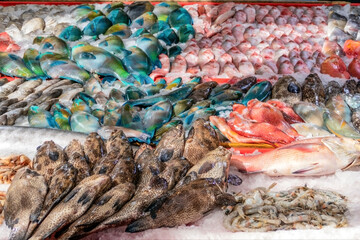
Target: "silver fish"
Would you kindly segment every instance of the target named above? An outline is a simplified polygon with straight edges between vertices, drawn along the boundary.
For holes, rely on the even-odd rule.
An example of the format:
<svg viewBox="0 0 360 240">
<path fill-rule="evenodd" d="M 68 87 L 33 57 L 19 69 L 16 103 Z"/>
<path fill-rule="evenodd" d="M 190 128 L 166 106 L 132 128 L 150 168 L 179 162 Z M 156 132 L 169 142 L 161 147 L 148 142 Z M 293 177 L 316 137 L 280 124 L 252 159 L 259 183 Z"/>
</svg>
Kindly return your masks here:
<svg viewBox="0 0 360 240">
<path fill-rule="evenodd" d="M 43 80 L 39 79 L 37 80 L 27 81 L 22 84 L 18 86 L 17 90 L 7 96 L 9 98 L 16 98 L 20 101 L 30 94 L 31 93 L 32 93 L 37 86 L 41 85 L 42 81 Z"/>
<path fill-rule="evenodd" d="M 6 96 L 11 93 L 15 91 L 17 89 L 18 85 L 22 84 L 25 80 L 21 78 L 18 78 L 1 86 L 0 89 L 0 96 Z"/>
</svg>

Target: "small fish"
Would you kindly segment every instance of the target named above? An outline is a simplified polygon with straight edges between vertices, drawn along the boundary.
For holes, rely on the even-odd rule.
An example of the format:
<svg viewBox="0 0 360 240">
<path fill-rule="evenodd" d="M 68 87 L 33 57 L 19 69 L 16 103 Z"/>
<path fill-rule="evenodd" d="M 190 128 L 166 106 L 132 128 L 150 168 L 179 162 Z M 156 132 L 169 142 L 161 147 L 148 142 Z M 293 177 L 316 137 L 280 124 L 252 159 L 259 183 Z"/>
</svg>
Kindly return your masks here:
<svg viewBox="0 0 360 240">
<path fill-rule="evenodd" d="M 169 82 L 165 88 L 165 89 L 169 90 L 173 90 L 171 89 L 179 87 L 182 83 L 182 78 L 180 77 L 176 78 L 173 81 Z"/>
<path fill-rule="evenodd" d="M 310 123 L 295 123 L 290 125 L 298 132 L 298 134 L 303 136 L 307 138 L 319 137 L 332 136 L 333 134 L 323 128 L 320 127 L 316 125 L 314 125 Z"/>
<path fill-rule="evenodd" d="M 191 16 L 187 10 L 183 8 L 178 8 L 170 13 L 168 19 L 170 26 L 176 29 L 177 29 L 186 24 L 188 24 L 192 25 L 193 23 L 192 17 Z"/>
<path fill-rule="evenodd" d="M 130 75 L 124 68 L 120 60 L 110 53 L 100 48 L 89 45 L 76 45 L 72 50 L 72 57 L 76 62 L 80 66 L 90 72 L 95 72 L 101 75 L 112 76 L 117 78 L 121 80 L 125 80 Z"/>
<path fill-rule="evenodd" d="M 208 81 L 210 82 L 205 82 L 200 84 L 196 86 L 192 92 L 188 97 L 189 99 L 193 99 L 195 103 L 196 102 L 197 102 L 207 99 L 214 88 L 217 87 L 218 83 L 214 81 Z"/>
<path fill-rule="evenodd" d="M 29 125 L 33 127 L 46 128 L 59 128 L 59 127 L 53 116 L 52 117 L 51 113 L 45 110 L 44 110 L 37 106 L 32 106 L 29 108 L 28 115 L 28 119 Z"/>
<path fill-rule="evenodd" d="M 342 117 L 334 112 L 325 112 L 324 115 L 324 124 L 330 132 L 334 133 L 335 135 L 340 136 L 346 137 L 354 139 L 360 139 L 360 134 L 351 124 L 351 123 L 346 122 Z"/>
<path fill-rule="evenodd" d="M 107 29 L 107 31 L 103 34 L 108 35 L 115 35 L 121 37 L 122 39 L 126 39 L 130 37 L 131 35 L 131 30 L 128 25 L 122 23 L 118 23 L 118 24 L 113 25 Z"/>
<path fill-rule="evenodd" d="M 216 132 L 214 128 L 211 127 L 210 123 L 205 121 L 205 120 L 200 118 L 195 121 L 192 126 L 185 143 L 184 152 L 183 156 L 193 165 L 195 165 L 209 152 L 217 148 L 220 144 L 219 139 Z"/>
<path fill-rule="evenodd" d="M 30 48 L 28 48 L 24 53 L 23 60 L 25 64 L 28 68 L 30 70 L 34 73 L 40 78 L 42 79 L 46 79 L 47 77 L 45 73 L 43 71 L 40 65 L 39 59 L 37 59 L 37 57 L 39 54 L 39 53 L 36 49 Z"/>
<path fill-rule="evenodd" d="M 202 218 L 205 214 L 214 209 L 226 205 L 235 205 L 236 202 L 233 196 L 222 191 L 215 179 L 198 179 L 189 183 L 189 184 L 178 187 L 169 193 L 155 200 L 149 208 L 150 212 L 150 215 L 141 218 L 132 223 L 126 228 L 125 232 L 136 232 L 163 227 L 174 227 L 195 222 Z"/>
<path fill-rule="evenodd" d="M 335 173 L 335 171 L 342 169 L 346 169 L 354 165 L 358 165 L 357 161 L 360 148 L 359 143 L 355 140 L 347 138 L 329 137 L 323 137 L 319 138 L 313 138 L 301 140 L 265 153 L 253 156 L 248 156 L 232 155 L 231 164 L 240 170 L 248 173 L 255 172 L 262 172 L 270 176 L 321 176 Z"/>
<path fill-rule="evenodd" d="M 81 39 L 83 34 L 81 30 L 78 27 L 74 26 L 68 26 L 60 33 L 59 38 L 64 40 L 65 41 L 71 41 L 71 42 L 80 40 Z"/>
<path fill-rule="evenodd" d="M 324 123 L 323 115 L 325 111 L 325 108 L 317 106 L 314 104 L 306 102 L 300 102 L 295 104 L 294 104 L 293 108 L 297 115 L 298 114 L 306 123 L 310 123 L 317 126 L 322 127 L 323 127 Z"/>
<path fill-rule="evenodd" d="M 48 215 L 36 230 L 30 239 L 44 239 L 50 237 L 55 231 L 60 230 L 73 222 L 86 212 L 90 207 L 94 201 L 104 193 L 110 187 L 111 181 L 108 176 L 99 174 L 100 175 L 93 175 L 85 179 L 78 184 Z"/>
<path fill-rule="evenodd" d="M 33 223 L 39 215 L 43 206 L 43 203 L 48 189 L 46 181 L 44 177 L 35 171 L 23 167 L 22 169 L 18 170 L 6 194 L 4 209 L 5 222 L 7 226 L 11 228 L 9 239 L 25 239 L 29 224 Z M 23 204 L 25 200 L 27 204 Z"/>
<path fill-rule="evenodd" d="M 286 103 L 290 105 L 291 106 L 296 103 L 302 100 L 302 92 L 300 84 L 296 81 L 296 79 L 291 76 L 285 76 L 278 79 L 278 80 L 274 85 L 272 91 L 272 98 L 277 99 Z"/>
<path fill-rule="evenodd" d="M 49 52 L 54 54 L 58 54 L 66 58 L 69 57 L 70 53 L 70 51 L 65 41 L 55 36 L 50 36 L 43 39 L 42 40 L 40 45 L 39 52 L 41 54 Z"/>
<path fill-rule="evenodd" d="M 97 132 L 105 139 L 108 139 L 112 131 L 116 130 L 117 129 L 122 130 L 130 142 L 135 141 L 147 143 L 148 143 L 149 145 L 151 136 L 145 133 L 133 129 L 116 126 L 104 126 L 97 130 Z"/>
<path fill-rule="evenodd" d="M 257 78 L 253 76 L 249 77 L 247 77 L 243 79 L 236 81 L 232 86 L 239 89 L 245 94 L 248 92 L 251 87 L 257 83 Z"/>
<path fill-rule="evenodd" d="M 242 92 L 230 89 L 228 89 L 215 95 L 208 99 L 212 102 L 213 105 L 221 103 L 225 101 L 235 100 L 239 100 L 242 96 Z"/>
<path fill-rule="evenodd" d="M 259 101 L 263 101 L 267 99 L 271 95 L 272 87 L 271 83 L 268 81 L 263 81 L 252 86 L 247 93 L 246 93 L 241 101 L 242 104 L 246 106 L 249 101 L 253 99 L 258 99 Z"/>
<path fill-rule="evenodd" d="M 112 26 L 112 22 L 107 18 L 104 16 L 98 16 L 88 23 L 88 24 L 83 30 L 83 35 L 90 36 L 98 36 L 98 35 L 106 33 L 107 30 Z"/>
<path fill-rule="evenodd" d="M 81 111 L 82 112 L 76 112 L 71 116 L 70 121 L 71 130 L 76 132 L 80 132 L 85 133 L 96 132 L 100 127 L 100 123 L 99 125 L 98 119 L 89 113 Z"/>
<path fill-rule="evenodd" d="M 146 93 L 145 93 L 141 90 L 138 88 L 134 86 L 129 86 L 125 89 L 124 98 L 126 100 L 135 100 L 140 99 L 146 96 Z"/>
<path fill-rule="evenodd" d="M 176 158 L 180 158 L 183 156 L 185 143 L 184 132 L 183 126 L 180 124 L 166 132 L 162 137 L 155 150 L 154 153 L 159 159 L 162 162 L 166 162 Z"/>
<path fill-rule="evenodd" d="M 2 52 L 0 52 L 0 73 L 1 73 L 7 76 L 15 77 L 19 77 L 28 79 L 35 78 L 36 74 L 29 70 L 24 63 L 23 59 L 13 54 Z M 6 84 L 2 86 L 3 88 Z"/>
</svg>

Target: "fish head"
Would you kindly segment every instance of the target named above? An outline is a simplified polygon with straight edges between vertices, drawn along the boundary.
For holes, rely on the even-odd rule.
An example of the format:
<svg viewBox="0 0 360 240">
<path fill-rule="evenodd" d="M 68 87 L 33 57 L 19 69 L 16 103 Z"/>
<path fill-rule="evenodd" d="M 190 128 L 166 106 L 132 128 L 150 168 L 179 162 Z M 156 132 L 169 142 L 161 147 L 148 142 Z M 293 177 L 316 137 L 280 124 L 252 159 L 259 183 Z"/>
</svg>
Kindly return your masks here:
<svg viewBox="0 0 360 240">
<path fill-rule="evenodd" d="M 100 127 L 98 119 L 94 116 L 92 115 L 88 112 L 80 111 L 76 111 L 70 118 L 70 123 L 72 131 L 85 133 L 96 132 Z"/>
<path fill-rule="evenodd" d="M 157 37 L 158 39 L 163 41 L 169 46 L 173 44 L 175 44 L 179 42 L 179 38 L 178 36 L 173 29 L 169 28 L 168 28 L 159 33 Z"/>
<path fill-rule="evenodd" d="M 151 26 L 150 31 L 151 34 L 154 34 L 170 28 L 170 26 L 166 21 L 158 20 L 155 24 Z"/>
<path fill-rule="evenodd" d="M 78 27 L 74 26 L 68 26 L 60 33 L 59 38 L 65 41 L 76 41 L 81 39 L 82 37 L 82 32 Z"/>
<path fill-rule="evenodd" d="M 182 25 L 189 24 L 193 24 L 193 21 L 191 16 L 187 10 L 183 8 L 178 8 L 170 13 L 168 19 L 170 26 L 176 29 L 180 28 Z"/>
<path fill-rule="evenodd" d="M 45 38 L 41 41 L 41 42 L 39 50 L 40 53 L 50 52 L 59 54 L 65 57 L 68 57 L 70 52 L 66 42 L 63 40 L 55 36 L 50 36 Z"/>
<path fill-rule="evenodd" d="M 179 42 L 184 43 L 191 39 L 195 37 L 195 31 L 194 27 L 190 24 L 186 24 L 179 27 L 181 28 L 178 29 L 179 41 Z"/>
<path fill-rule="evenodd" d="M 125 38 L 129 38 L 131 35 L 131 31 L 128 25 L 126 24 L 120 23 L 116 23 L 118 24 L 113 25 L 106 30 L 105 35 L 110 35 L 110 34 L 118 36 L 124 39 Z"/>
<path fill-rule="evenodd" d="M 112 22 L 107 18 L 104 16 L 98 16 L 89 22 L 87 26 L 83 29 L 83 35 L 92 36 L 97 36 L 101 34 L 103 34 L 112 26 Z"/>
<path fill-rule="evenodd" d="M 107 18 L 114 24 L 121 23 L 129 25 L 131 22 L 130 18 L 129 17 L 121 8 L 119 8 L 112 10 L 107 16 Z"/>
</svg>

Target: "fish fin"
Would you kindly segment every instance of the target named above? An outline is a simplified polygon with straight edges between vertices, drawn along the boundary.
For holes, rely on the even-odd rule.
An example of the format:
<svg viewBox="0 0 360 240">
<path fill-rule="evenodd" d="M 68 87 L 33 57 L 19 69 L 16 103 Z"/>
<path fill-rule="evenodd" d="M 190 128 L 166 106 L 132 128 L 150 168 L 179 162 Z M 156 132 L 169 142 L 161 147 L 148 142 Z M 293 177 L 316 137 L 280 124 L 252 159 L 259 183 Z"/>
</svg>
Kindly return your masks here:
<svg viewBox="0 0 360 240">
<path fill-rule="evenodd" d="M 330 149 L 330 151 L 334 153 L 338 159 L 350 163 L 343 169 L 347 169 L 352 166 L 353 166 L 353 163 L 355 163 L 359 155 L 358 152 L 348 151 L 344 148 L 340 142 L 336 142 L 325 138 L 321 140 L 326 147 Z"/>
<path fill-rule="evenodd" d="M 318 163 L 315 163 L 310 166 L 306 168 L 300 169 L 293 172 L 291 173 L 294 174 L 302 174 L 313 170 L 318 168 Z"/>
<path fill-rule="evenodd" d="M 221 194 L 217 196 L 216 197 L 216 205 L 221 206 L 235 206 L 237 203 L 233 195 L 226 193 L 222 194 Z"/>
<path fill-rule="evenodd" d="M 169 195 L 165 194 L 161 196 L 153 201 L 150 205 L 144 212 L 150 212 L 150 215 L 152 219 L 155 219 L 156 217 L 156 213 L 162 206 L 166 200 L 168 196 Z"/>
</svg>

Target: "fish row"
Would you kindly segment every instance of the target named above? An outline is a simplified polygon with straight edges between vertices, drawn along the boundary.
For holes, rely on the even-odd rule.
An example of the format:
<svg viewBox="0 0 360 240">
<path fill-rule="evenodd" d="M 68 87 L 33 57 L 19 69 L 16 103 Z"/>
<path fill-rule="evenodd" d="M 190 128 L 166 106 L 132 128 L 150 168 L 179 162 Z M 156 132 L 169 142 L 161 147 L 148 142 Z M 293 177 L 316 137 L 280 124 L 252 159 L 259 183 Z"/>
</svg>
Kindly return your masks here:
<svg viewBox="0 0 360 240">
<path fill-rule="evenodd" d="M 83 146 L 76 140 L 71 141 L 68 146 L 63 149 L 50 140 L 39 147 L 33 162 L 34 169 L 23 169 L 17 173 L 7 193 L 4 209 L 5 222 L 11 228 L 10 239 L 35 239 L 51 237 L 62 239 L 75 239 L 111 227 L 128 225 L 126 232 L 136 232 L 161 227 L 173 227 L 199 220 L 207 212 L 219 206 L 235 204 L 235 200 L 232 195 L 226 193 L 229 164 L 231 154 L 222 147 L 217 147 L 218 143 L 216 132 L 203 120 L 199 120 L 191 137 L 185 138 L 185 133 L 181 125 L 174 128 L 165 135 L 154 150 L 149 145 L 143 145 L 134 153 L 122 131 L 114 131 L 106 143 L 95 133 L 89 134 Z M 30 202 L 26 206 L 20 202 L 25 195 Z M 199 143 L 206 147 L 199 147 Z M 190 162 L 192 156 L 194 161 Z"/>
</svg>

